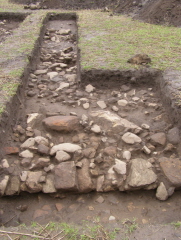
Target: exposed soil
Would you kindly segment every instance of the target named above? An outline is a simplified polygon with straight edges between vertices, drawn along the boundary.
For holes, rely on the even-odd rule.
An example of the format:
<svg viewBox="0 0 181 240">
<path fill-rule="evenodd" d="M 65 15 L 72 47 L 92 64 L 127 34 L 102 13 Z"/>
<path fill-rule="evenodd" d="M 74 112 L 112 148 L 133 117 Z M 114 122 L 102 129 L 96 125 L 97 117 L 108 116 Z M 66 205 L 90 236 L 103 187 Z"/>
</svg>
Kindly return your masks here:
<svg viewBox="0 0 181 240">
<path fill-rule="evenodd" d="M 99 0 L 93 1 L 87 0 L 81 1 L 83 0 L 65 0 L 67 1 L 59 0 L 50 0 L 52 1 L 46 0 L 42 1 L 30 0 L 14 0 L 14 2 L 24 4 L 35 4 L 36 2 L 40 2 L 40 7 L 43 8 L 57 9 L 59 8 L 72 10 L 85 9 L 103 9 L 107 6 L 111 13 L 112 12 L 126 14 L 128 14 L 137 19 L 147 22 L 155 24 L 164 24 L 176 26 L 181 26 L 180 21 L 181 23 L 181 4 L 180 0 L 125 0 L 113 0 L 103 1 Z"/>
<path fill-rule="evenodd" d="M 2 21 L 1 19 L 0 24 L 0 43 L 4 41 L 5 41 L 6 38 L 11 34 L 12 34 L 13 29 L 17 28 L 18 27 L 20 22 L 17 22 L 9 20 L 4 20 Z"/>
<path fill-rule="evenodd" d="M 122 222 L 129 219 L 131 222 L 135 217 L 138 224 L 138 229 L 132 233 L 129 239 L 150 240 L 156 240 L 169 239 L 176 240 L 180 239 L 181 233 L 180 228 L 176 229 L 169 223 L 180 221 L 180 195 L 178 191 L 169 201 L 161 202 L 155 199 L 154 192 L 138 192 L 121 193 L 119 192 L 100 194 L 102 193 L 92 193 L 81 195 L 73 195 L 63 196 L 66 198 L 53 198 L 44 194 L 24 194 L 20 196 L 8 197 L 10 198 L 5 197 L 0 200 L 1 204 L 0 212 L 1 224 L 5 224 L 6 227 L 17 226 L 22 223 L 29 225 L 33 222 L 37 222 L 45 226 L 49 221 L 58 222 L 65 222 L 80 226 L 87 220 L 91 222 L 98 218 L 100 219 L 100 223 L 109 229 L 119 228 L 121 229 L 117 236 L 117 240 L 125 239 L 124 231 L 122 228 Z M 104 202 L 99 204 L 96 200 L 101 196 L 104 198 Z M 114 216 L 117 219 L 113 221 L 108 220 L 110 216 Z M 27 207 L 27 210 L 21 212 L 22 206 Z M 10 229 L 9 230 L 17 231 L 17 229 Z M 18 231 L 22 232 L 24 231 L 20 230 Z"/>
<path fill-rule="evenodd" d="M 79 226 L 84 219 L 92 220 L 96 217 L 99 217 L 102 223 L 108 226 L 115 227 L 119 227 L 123 219 L 136 217 L 141 228 L 131 235 L 129 239 L 171 239 L 175 240 L 181 238 L 181 232 L 170 226 L 150 226 L 150 224 L 163 224 L 180 221 L 180 196 L 179 192 L 175 192 L 173 196 L 163 203 L 155 199 L 155 191 L 143 191 L 132 192 L 131 190 L 125 193 L 116 192 L 108 193 L 91 193 L 80 195 L 72 194 L 59 194 L 52 197 L 41 193 L 33 194 L 22 193 L 20 196 L 6 197 L 0 199 L 1 205 L 0 213 L 1 219 L 1 224 L 7 226 L 15 226 L 21 223 L 29 223 L 35 221 L 45 224 L 49 221 L 76 222 Z M 114 78 L 110 80 L 105 88 L 94 79 L 91 83 L 95 88 L 92 94 L 85 91 L 85 88 L 90 81 L 92 73 L 86 78 L 84 83 L 80 85 L 78 77 L 74 83 L 69 82 L 69 87 L 56 92 L 60 82 L 51 82 L 44 74 L 36 75 L 33 70 L 27 86 L 24 105 L 26 109 L 26 114 L 37 113 L 41 113 L 44 117 L 59 115 L 69 115 L 73 112 L 76 116 L 80 117 L 84 114 L 89 117 L 91 111 L 101 110 L 96 101 L 103 100 L 107 106 L 106 110 L 113 112 L 126 119 L 138 125 L 138 126 L 145 122 L 152 128 L 139 135 L 147 144 L 151 134 L 159 132 L 167 133 L 174 126 L 169 117 L 160 99 L 158 90 L 151 80 L 144 84 L 144 81 L 137 82 L 132 78 L 133 83 L 125 84 L 125 80 L 119 85 L 118 79 L 114 82 Z M 72 35 L 67 38 L 63 37 L 62 43 L 58 42 L 55 36 L 48 30 L 42 46 L 41 58 L 37 66 L 37 70 L 45 70 L 55 63 L 55 59 L 49 59 L 42 61 L 42 57 L 64 50 L 73 46 L 73 57 L 78 54 L 75 43 L 76 37 L 76 26 L 75 22 L 71 20 L 60 23 L 57 19 L 49 22 L 47 29 L 54 29 L 59 30 L 60 26 L 64 29 L 71 29 Z M 45 129 L 39 122 L 33 130 L 25 129 L 26 123 L 21 121 L 16 123 L 19 124 L 26 130 L 26 134 L 17 134 L 16 129 L 11 138 L 11 146 L 18 147 L 28 138 L 39 134 L 47 139 L 48 135 L 51 143 L 56 144 L 63 142 L 73 142 L 73 138 L 76 139 L 79 133 L 85 133 L 89 138 L 93 136 L 97 138 L 97 134 L 90 131 L 90 126 L 86 124 L 82 126 L 78 133 L 60 133 Z M 179 21 L 176 21 L 174 17 L 167 18 L 162 21 L 163 17 L 155 17 L 151 20 L 144 15 L 144 11 L 140 10 L 142 5 L 134 7 L 125 4 L 125 12 L 128 13 L 139 10 L 149 22 L 160 23 L 170 23 L 179 26 Z M 17 155 L 5 155 L 10 165 L 10 174 L 17 175 L 23 170 L 29 169 L 21 166 L 21 158 Z M 98 151 L 107 147 L 111 146 L 125 149 L 126 145 L 123 143 L 116 144 L 120 141 L 117 136 L 117 132 L 112 135 L 106 135 L 107 142 L 102 141 L 98 148 Z M 180 157 L 180 147 L 176 144 L 171 151 L 165 151 L 165 146 L 156 146 L 153 151 L 158 153 L 159 157 Z M 51 71 L 59 71 L 59 77 L 63 77 L 67 74 L 77 74 L 76 61 L 71 60 L 63 70 L 57 69 Z M 168 188 L 170 183 L 164 177 L 160 170 L 160 167 L 156 157 L 152 162 L 155 172 Z M 62 7 L 69 9 L 92 8 L 91 4 L 87 6 L 86 3 L 72 6 L 72 1 L 66 1 L 67 5 Z M 132 151 L 132 157 L 143 157 L 148 160 L 151 157 L 140 151 L 140 146 L 136 146 Z M 118 110 L 114 106 L 119 107 L 113 102 L 123 99 L 131 103 L 129 105 Z M 80 138 L 78 144 L 91 147 L 89 140 Z M 52 4 L 52 7 L 45 2 L 46 6 L 51 8 L 63 8 L 53 1 L 48 2 Z M 104 198 L 103 204 L 96 201 L 100 195 Z M 111 165 L 107 164 L 101 173 L 104 174 Z M 27 205 L 27 211 L 20 211 L 22 205 Z M 113 216 L 117 219 L 114 222 L 109 220 L 109 216 Z M 122 239 L 125 235 L 119 234 L 117 239 Z M 179 1 L 168 1 L 172 4 Z M 89 107 L 83 104 L 89 102 Z M 99 8 L 105 7 L 100 3 Z M 169 5 L 165 5 L 165 9 L 168 9 Z M 149 106 L 149 102 L 154 104 Z M 81 97 L 85 99 L 80 101 Z M 119 94 L 117 91 L 119 86 Z"/>
<path fill-rule="evenodd" d="M 71 114 L 76 115 L 81 119 L 83 114 L 90 118 L 90 112 L 102 110 L 97 102 L 101 100 L 107 105 L 105 109 L 140 126 L 145 122 L 151 127 L 138 135 L 144 140 L 144 144 L 149 144 L 151 134 L 159 132 L 167 133 L 174 125 L 170 120 L 159 97 L 159 92 L 153 78 L 159 76 L 159 72 L 155 72 L 146 68 L 137 73 L 133 72 L 122 73 L 107 71 L 98 72 L 94 71 L 82 74 L 82 81 L 80 85 L 79 77 L 68 80 L 67 75 L 76 76 L 79 65 L 76 59 L 77 54 L 76 39 L 76 24 L 74 20 L 63 20 L 56 19 L 49 21 L 41 50 L 41 55 L 36 68 L 46 73 L 38 73 L 33 70 L 28 82 L 23 102 L 26 114 L 37 113 L 42 114 L 42 119 L 50 116 L 63 115 L 67 116 Z M 164 224 L 180 220 L 179 206 L 180 198 L 178 191 L 164 203 L 155 199 L 155 191 L 133 192 L 129 189 L 126 193 L 117 192 L 107 193 L 110 190 L 116 190 L 117 187 L 108 188 L 109 180 L 102 188 L 106 193 L 90 193 L 81 195 L 57 193 L 51 196 L 40 193 L 32 194 L 23 193 L 19 196 L 0 198 L 1 206 L 1 224 L 7 226 L 15 226 L 21 223 L 28 223 L 35 221 L 45 224 L 49 221 L 60 221 L 81 224 L 84 219 L 92 220 L 98 216 L 102 223 L 110 227 L 119 227 L 122 220 L 136 218 L 141 227 L 145 223 L 143 230 L 138 229 L 129 239 L 146 239 L 144 235 L 140 235 L 140 231 L 150 235 L 147 239 L 157 239 L 169 236 L 173 239 L 179 239 L 181 233 L 169 225 L 169 227 L 159 226 L 151 228 L 149 224 Z M 122 135 L 129 130 L 127 129 L 121 134 L 115 133 L 96 133 L 90 130 L 90 121 L 84 122 L 78 132 L 63 133 L 44 128 L 40 120 L 36 125 L 26 129 L 26 122 L 18 121 L 11 138 L 10 147 L 19 147 L 26 139 L 40 135 L 46 138 L 55 145 L 59 143 L 66 142 L 79 144 L 84 148 L 96 148 L 96 156 L 108 147 L 131 150 L 132 158 L 140 157 L 152 162 L 154 170 L 160 181 L 163 181 L 168 189 L 170 184 L 160 170 L 158 157 L 176 157 L 180 155 L 179 147 L 176 143 L 171 150 L 167 151 L 164 146 L 152 146 L 152 158 L 141 150 L 143 146 L 139 145 L 129 147 L 121 141 Z M 9 165 L 8 173 L 17 179 L 21 171 L 34 171 L 31 164 L 36 164 L 36 159 L 42 156 L 35 147 L 33 151 L 36 156 L 30 165 L 22 165 L 22 159 L 18 155 L 20 150 L 14 155 L 5 155 Z M 41 190 L 40 184 L 26 187 L 22 182 L 19 190 L 12 182 L 7 187 L 5 194 L 9 195 L 24 191 L 35 192 Z M 112 159 L 107 151 L 105 158 L 105 164 L 96 164 L 102 176 L 112 165 Z M 46 72 L 58 72 L 57 79 L 47 77 Z M 85 91 L 85 87 L 90 83 L 95 87 L 92 92 Z M 130 104 L 120 107 L 116 104 L 120 100 L 125 100 Z M 58 30 L 70 30 L 69 33 L 61 36 L 56 34 Z M 106 125 L 94 119 L 95 123 L 99 124 L 103 131 Z M 63 82 L 70 84 L 57 91 Z M 123 239 L 125 234 L 119 233 L 117 239 Z M 56 161 L 53 156 L 50 162 L 56 165 Z M 109 221 L 110 216 L 114 216 L 116 221 Z M 121 152 L 117 151 L 117 158 L 122 157 Z M 26 206 L 27 210 L 21 211 L 21 206 Z M 35 171 L 42 170 L 42 166 L 35 168 Z M 18 133 L 17 129 L 18 124 L 22 127 Z M 97 176 L 91 176 L 94 183 Z M 94 143 L 102 138 L 98 145 Z M 104 202 L 98 200 L 101 195 Z M 42 157 L 48 157 L 44 152 Z M 88 156 L 90 162 L 93 158 Z M 88 187 L 87 191 L 93 190 Z M 61 52 L 63 55 L 56 55 Z M 60 59 L 65 54 L 65 58 Z M 95 139 L 90 142 L 90 138 Z M 61 63 L 66 65 L 59 65 Z"/>
</svg>

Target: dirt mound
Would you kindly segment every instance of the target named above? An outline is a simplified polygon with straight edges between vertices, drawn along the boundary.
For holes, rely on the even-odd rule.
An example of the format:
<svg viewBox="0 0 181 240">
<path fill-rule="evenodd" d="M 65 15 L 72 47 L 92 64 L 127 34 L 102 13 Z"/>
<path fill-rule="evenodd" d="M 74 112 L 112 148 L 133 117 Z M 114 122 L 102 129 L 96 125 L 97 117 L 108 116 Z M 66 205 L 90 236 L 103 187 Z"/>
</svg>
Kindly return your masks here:
<svg viewBox="0 0 181 240">
<path fill-rule="evenodd" d="M 120 1 L 118 5 L 116 6 L 115 4 L 115 12 L 120 13 L 129 14 L 134 17 L 134 18 L 144 20 L 142 21 L 148 22 L 154 24 L 164 24 L 176 26 L 181 26 L 181 1 L 179 0 L 144 0 L 146 1 L 140 0 L 132 1 L 126 0 L 128 1 Z"/>
<path fill-rule="evenodd" d="M 166 24 L 176 26 L 181 26 L 181 1 L 179 0 L 152 0 L 154 1 L 149 1 L 140 11 L 138 16 L 136 17 L 150 23 L 159 24 Z"/>
<path fill-rule="evenodd" d="M 40 2 L 41 8 L 56 9 L 60 9 L 59 8 L 71 10 L 90 9 L 98 9 L 108 7 L 111 12 L 126 14 L 128 14 L 137 19 L 140 19 L 147 22 L 155 24 L 164 24 L 176 26 L 181 26 L 181 0 L 123 0 L 99 0 L 95 1 L 87 0 L 81 1 L 83 0 L 65 0 L 67 1 L 59 0 L 10 0 L 16 3 L 25 4 L 34 4 Z"/>
</svg>

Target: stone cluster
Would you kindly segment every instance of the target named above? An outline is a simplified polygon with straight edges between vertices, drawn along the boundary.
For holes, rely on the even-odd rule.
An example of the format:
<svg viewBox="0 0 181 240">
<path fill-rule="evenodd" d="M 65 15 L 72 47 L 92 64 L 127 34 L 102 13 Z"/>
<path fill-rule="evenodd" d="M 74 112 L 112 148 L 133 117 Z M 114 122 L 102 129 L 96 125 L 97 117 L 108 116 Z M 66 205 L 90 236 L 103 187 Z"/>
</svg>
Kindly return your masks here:
<svg viewBox="0 0 181 240">
<path fill-rule="evenodd" d="M 4 150 L 6 154 L 1 163 L 0 196 L 17 194 L 21 191 L 51 193 L 72 191 L 81 193 L 93 191 L 106 192 L 115 190 L 124 191 L 130 191 L 140 189 L 156 189 L 156 197 L 160 200 L 165 200 L 172 195 L 175 189 L 181 187 L 181 166 L 178 148 L 180 140 L 179 129 L 171 125 L 163 108 L 152 88 L 144 88 L 122 84 L 119 89 L 109 89 L 105 90 L 97 89 L 90 83 L 82 90 L 78 85 L 76 62 L 77 56 L 75 43 L 76 37 L 74 32 L 68 28 L 53 29 L 49 28 L 44 37 L 44 43 L 41 53 L 40 62 L 36 70 L 31 73 L 26 92 L 27 98 L 27 103 L 31 103 L 32 99 L 36 100 L 39 105 L 44 107 L 41 111 L 27 113 L 26 129 L 19 125 L 14 128 L 13 140 L 17 143 L 18 147 L 7 146 Z M 48 109 L 57 109 L 58 105 L 59 111 L 51 111 Z M 61 50 L 56 49 L 61 44 Z"/>
</svg>

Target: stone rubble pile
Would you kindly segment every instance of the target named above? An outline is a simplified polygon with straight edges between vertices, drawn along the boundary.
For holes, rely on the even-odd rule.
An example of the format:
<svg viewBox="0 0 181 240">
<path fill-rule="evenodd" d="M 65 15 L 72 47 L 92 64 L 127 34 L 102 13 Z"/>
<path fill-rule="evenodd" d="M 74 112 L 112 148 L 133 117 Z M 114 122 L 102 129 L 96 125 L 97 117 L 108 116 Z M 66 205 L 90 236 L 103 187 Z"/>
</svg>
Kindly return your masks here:
<svg viewBox="0 0 181 240">
<path fill-rule="evenodd" d="M 19 143 L 19 147 L 13 147 L 7 146 L 4 150 L 6 154 L 0 165 L 1 174 L 0 183 L 0 196 L 18 194 L 22 191 L 33 193 L 41 191 L 45 193 L 68 192 L 72 191 L 84 193 L 92 191 L 105 192 L 116 190 L 123 191 L 130 191 L 140 189 L 156 189 L 156 197 L 160 200 L 165 200 L 173 194 L 174 190 L 181 187 L 181 163 L 178 148 L 180 140 L 179 129 L 169 124 L 162 106 L 152 88 L 142 89 L 125 85 L 120 85 L 120 90 L 99 90 L 90 84 L 81 89 L 77 86 L 76 64 L 77 58 L 75 42 L 75 34 L 69 29 L 48 29 L 44 38 L 46 48 L 42 48 L 41 59 L 37 69 L 31 74 L 26 92 L 28 100 L 36 97 L 38 103 L 45 100 L 52 104 L 60 104 L 60 112 L 29 113 L 27 118 L 26 129 L 19 125 L 14 128 L 13 141 Z M 57 45 L 63 42 L 67 46 L 57 51 Z M 67 112 L 61 112 L 61 106 L 66 106 Z"/>
</svg>

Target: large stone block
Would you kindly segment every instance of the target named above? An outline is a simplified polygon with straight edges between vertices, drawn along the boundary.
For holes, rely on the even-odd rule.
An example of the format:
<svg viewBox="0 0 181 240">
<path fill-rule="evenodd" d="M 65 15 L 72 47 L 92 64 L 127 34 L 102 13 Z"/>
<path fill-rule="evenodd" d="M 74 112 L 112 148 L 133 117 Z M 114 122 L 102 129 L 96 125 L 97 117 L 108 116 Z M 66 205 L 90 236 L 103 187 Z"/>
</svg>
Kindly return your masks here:
<svg viewBox="0 0 181 240">
<path fill-rule="evenodd" d="M 74 162 L 72 161 L 70 162 L 63 162 L 56 166 L 55 169 L 55 175 L 54 184 L 56 189 L 58 190 L 67 191 L 71 191 L 71 190 L 75 191 L 78 189 L 77 184 L 76 167 Z"/>
<path fill-rule="evenodd" d="M 77 131 L 79 128 L 80 127 L 79 118 L 75 116 L 51 116 L 53 117 L 49 117 L 43 120 L 43 122 L 48 129 L 59 131 L 64 131 L 68 132 L 73 131 Z"/>
</svg>

